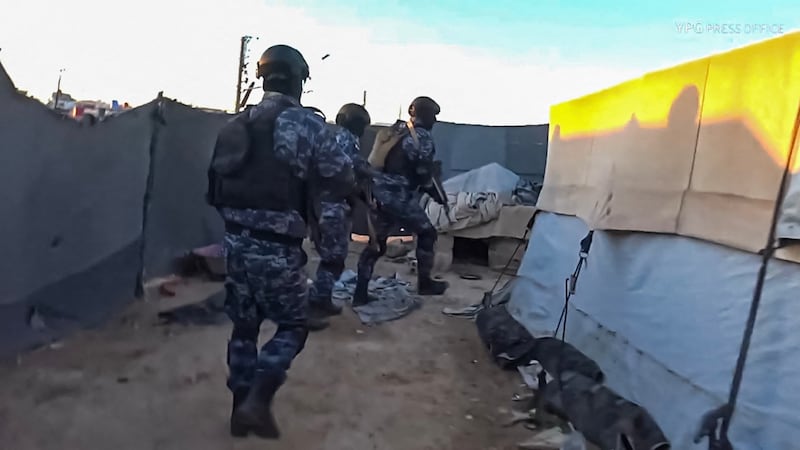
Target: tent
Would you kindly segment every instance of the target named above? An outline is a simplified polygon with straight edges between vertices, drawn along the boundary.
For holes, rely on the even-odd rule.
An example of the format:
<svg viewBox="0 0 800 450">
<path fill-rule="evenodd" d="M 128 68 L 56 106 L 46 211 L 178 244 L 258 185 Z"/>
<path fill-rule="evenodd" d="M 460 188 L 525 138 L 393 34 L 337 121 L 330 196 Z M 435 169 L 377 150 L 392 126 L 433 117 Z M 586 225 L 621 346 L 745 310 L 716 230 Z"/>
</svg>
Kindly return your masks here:
<svg viewBox="0 0 800 450">
<path fill-rule="evenodd" d="M 778 236 L 790 245 L 800 237 L 800 157 L 789 163 L 800 99 L 800 32 L 652 73 L 608 89 L 552 107 L 547 166 L 536 218 L 508 308 L 511 313 L 534 337 L 553 333 L 565 302 L 564 281 L 574 271 L 579 258 L 579 242 L 593 229 L 593 241 L 569 307 L 566 340 L 597 362 L 606 375 L 606 384 L 624 397 L 647 408 L 676 449 L 706 449 L 707 442 L 693 443 L 693 436 L 703 413 L 726 403 L 761 260 L 757 253 L 765 246 L 784 168 L 791 163 L 792 176 L 778 225 Z M 779 250 L 770 265 L 729 436 L 736 450 L 798 448 L 800 440 L 800 333 L 800 247 L 789 245 Z"/>
</svg>

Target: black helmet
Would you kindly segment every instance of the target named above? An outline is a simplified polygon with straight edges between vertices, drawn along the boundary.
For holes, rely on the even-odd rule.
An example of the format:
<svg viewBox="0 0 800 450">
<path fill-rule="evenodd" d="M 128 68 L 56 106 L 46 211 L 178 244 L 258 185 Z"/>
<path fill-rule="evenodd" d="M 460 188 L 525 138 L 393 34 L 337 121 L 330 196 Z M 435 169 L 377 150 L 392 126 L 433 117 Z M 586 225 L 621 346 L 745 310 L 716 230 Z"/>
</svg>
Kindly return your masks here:
<svg viewBox="0 0 800 450">
<path fill-rule="evenodd" d="M 369 113 L 363 106 L 353 103 L 349 103 L 342 106 L 337 114 L 335 121 L 336 124 L 349 130 L 359 137 L 363 135 L 365 128 L 371 123 L 371 119 Z"/>
<path fill-rule="evenodd" d="M 296 77 L 303 81 L 310 77 L 309 66 L 301 53 L 296 49 L 287 45 L 280 44 L 268 48 L 261 56 L 257 64 L 257 78 L 265 77 L 273 73 L 279 73 Z"/>
<path fill-rule="evenodd" d="M 429 97 L 425 96 L 421 96 L 414 99 L 410 105 L 408 111 L 410 116 L 415 117 L 418 111 L 424 111 L 429 112 L 433 114 L 433 116 L 440 114 L 440 107 L 434 100 Z"/>
<path fill-rule="evenodd" d="M 367 110 L 361 105 L 353 103 L 349 103 L 342 106 L 336 116 L 336 122 L 338 125 L 342 125 L 347 122 L 355 121 L 356 120 L 364 123 L 368 125 L 371 123 L 371 119 Z"/>
</svg>

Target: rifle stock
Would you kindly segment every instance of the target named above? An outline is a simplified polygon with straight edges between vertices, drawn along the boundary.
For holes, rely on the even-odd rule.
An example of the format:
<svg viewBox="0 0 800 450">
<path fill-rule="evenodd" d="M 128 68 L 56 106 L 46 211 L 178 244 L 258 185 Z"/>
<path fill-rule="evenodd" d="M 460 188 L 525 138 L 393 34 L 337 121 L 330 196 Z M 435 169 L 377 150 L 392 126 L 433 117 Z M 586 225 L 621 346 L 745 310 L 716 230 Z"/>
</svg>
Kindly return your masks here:
<svg viewBox="0 0 800 450">
<path fill-rule="evenodd" d="M 376 204 L 373 196 L 372 196 L 371 182 L 360 183 L 360 191 L 352 195 L 350 198 L 364 205 L 366 209 L 366 221 L 369 240 L 368 246 L 374 250 L 379 252 L 380 245 L 377 238 L 377 233 L 372 220 L 371 212 L 376 209 Z"/>
<path fill-rule="evenodd" d="M 432 184 L 436 193 L 439 198 L 439 202 L 442 206 L 446 214 L 449 223 L 452 225 L 453 221 L 450 215 L 450 208 L 448 198 L 446 192 L 443 187 L 441 183 L 440 176 L 440 172 L 437 171 L 432 174 L 431 178 Z"/>
</svg>

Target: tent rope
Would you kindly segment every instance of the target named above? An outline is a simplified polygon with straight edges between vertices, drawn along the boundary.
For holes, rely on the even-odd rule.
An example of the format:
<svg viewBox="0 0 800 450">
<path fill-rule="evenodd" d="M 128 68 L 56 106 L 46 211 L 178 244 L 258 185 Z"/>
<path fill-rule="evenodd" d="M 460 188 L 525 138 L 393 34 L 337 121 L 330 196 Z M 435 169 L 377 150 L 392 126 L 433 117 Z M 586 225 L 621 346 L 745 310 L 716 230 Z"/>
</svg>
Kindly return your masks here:
<svg viewBox="0 0 800 450">
<path fill-rule="evenodd" d="M 728 402 L 724 405 L 708 412 L 702 416 L 699 428 L 694 439 L 694 443 L 699 443 L 703 437 L 708 437 L 708 450 L 733 450 L 728 434 L 731 421 L 737 401 L 751 339 L 760 303 L 768 265 L 776 250 L 776 229 L 793 166 L 795 150 L 797 146 L 797 136 L 800 129 L 800 104 L 799 102 L 794 125 L 791 143 L 774 207 L 766 247 L 760 252 L 762 258 L 746 324 L 730 390 Z"/>
<path fill-rule="evenodd" d="M 563 357 L 565 345 L 567 322 L 569 302 L 571 298 L 575 293 L 578 279 L 581 273 L 583 267 L 588 265 L 588 254 L 591 247 L 593 236 L 593 230 L 590 230 L 586 236 L 580 242 L 579 259 L 575 270 L 569 277 L 565 279 L 565 300 L 559 320 L 552 337 L 556 337 L 560 327 L 561 331 L 560 345 L 559 349 L 556 378 L 558 381 L 558 386 L 559 390 L 563 390 L 563 385 L 561 381 L 561 376 L 564 358 Z"/>
<path fill-rule="evenodd" d="M 553 337 L 556 337 L 563 321 L 564 325 L 561 340 L 565 341 L 566 320 L 568 307 L 570 298 L 575 294 L 578 280 L 583 267 L 588 265 L 588 254 L 591 247 L 593 236 L 593 229 L 580 241 L 580 247 L 578 263 L 574 271 L 565 281 L 565 301 L 556 327 L 553 333 Z"/>
<path fill-rule="evenodd" d="M 529 233 L 532 229 L 535 219 L 535 211 L 527 223 L 522 237 L 519 241 L 514 251 L 510 256 L 508 260 L 496 279 L 494 284 L 490 291 L 484 293 L 483 307 L 489 307 L 491 302 L 491 298 L 495 293 L 500 281 L 507 271 L 522 245 L 527 242 L 527 238 Z"/>
</svg>

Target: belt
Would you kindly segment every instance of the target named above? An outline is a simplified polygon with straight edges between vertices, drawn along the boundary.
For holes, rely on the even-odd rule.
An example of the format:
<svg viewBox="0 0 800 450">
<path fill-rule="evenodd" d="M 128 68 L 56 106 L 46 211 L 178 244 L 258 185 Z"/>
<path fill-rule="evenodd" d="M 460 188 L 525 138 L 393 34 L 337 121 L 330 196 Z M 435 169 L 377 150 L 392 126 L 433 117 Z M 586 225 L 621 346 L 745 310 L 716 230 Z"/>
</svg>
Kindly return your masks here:
<svg viewBox="0 0 800 450">
<path fill-rule="evenodd" d="M 279 243 L 292 246 L 302 246 L 303 238 L 299 238 L 273 232 L 272 231 L 262 230 L 246 227 L 233 222 L 225 222 L 225 229 L 226 233 L 242 236 L 245 236 L 264 241 Z"/>
</svg>

